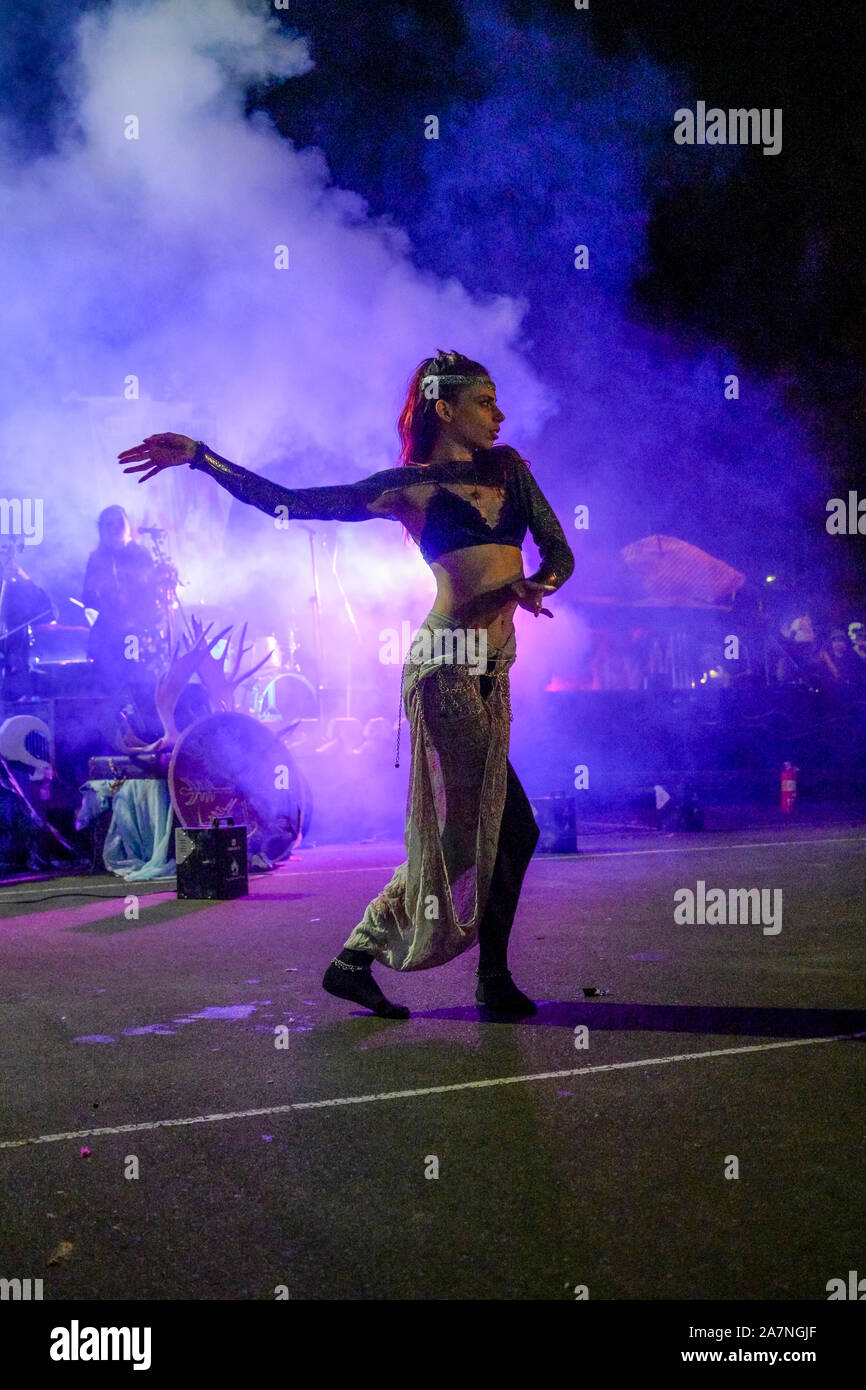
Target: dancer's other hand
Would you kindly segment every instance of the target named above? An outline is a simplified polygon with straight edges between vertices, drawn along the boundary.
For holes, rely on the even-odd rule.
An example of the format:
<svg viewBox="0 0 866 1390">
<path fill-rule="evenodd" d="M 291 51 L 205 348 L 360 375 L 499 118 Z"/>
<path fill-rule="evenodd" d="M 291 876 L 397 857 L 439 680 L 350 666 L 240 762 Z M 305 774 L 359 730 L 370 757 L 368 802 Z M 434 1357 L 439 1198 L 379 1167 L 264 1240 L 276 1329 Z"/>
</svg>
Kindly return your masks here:
<svg viewBox="0 0 866 1390">
<path fill-rule="evenodd" d="M 553 614 L 542 605 L 546 592 L 544 585 L 531 580 L 521 579 L 516 581 L 510 586 L 511 592 L 517 600 L 520 607 L 533 613 L 536 617 L 542 614 L 552 618 Z"/>
<path fill-rule="evenodd" d="M 135 465 L 124 467 L 124 473 L 144 473 L 138 480 L 139 484 L 155 476 L 167 468 L 179 466 L 189 463 L 194 456 L 197 446 L 195 441 L 186 436 L 179 434 L 166 433 L 147 437 L 142 444 L 118 454 L 118 461 L 122 464 Z"/>
</svg>

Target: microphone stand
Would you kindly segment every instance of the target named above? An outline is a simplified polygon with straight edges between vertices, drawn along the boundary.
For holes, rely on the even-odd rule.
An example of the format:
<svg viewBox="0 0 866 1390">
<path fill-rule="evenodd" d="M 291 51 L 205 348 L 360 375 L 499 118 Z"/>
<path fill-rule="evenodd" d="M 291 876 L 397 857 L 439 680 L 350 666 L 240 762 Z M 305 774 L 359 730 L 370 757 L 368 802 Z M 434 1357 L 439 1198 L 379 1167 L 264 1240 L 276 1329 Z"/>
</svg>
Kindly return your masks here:
<svg viewBox="0 0 866 1390">
<path fill-rule="evenodd" d="M 336 567 L 338 542 L 335 540 L 331 553 L 331 569 L 341 597 L 347 615 L 359 643 L 361 640 L 361 635 L 352 608 Z M 352 683 L 352 652 L 351 647 L 347 647 L 346 684 L 346 717 L 350 717 L 351 713 Z"/>
<path fill-rule="evenodd" d="M 321 721 L 323 712 L 323 669 L 321 615 L 321 591 L 318 566 L 315 548 L 316 530 L 302 522 L 295 523 L 308 532 L 313 583 L 313 594 L 310 599 L 313 609 L 314 639 L 317 671 L 316 688 L 317 712 Z M 331 569 L 350 623 L 360 643 L 361 635 L 349 600 L 336 568 L 336 542 L 331 550 Z M 350 648 L 347 654 L 346 702 L 346 717 L 350 715 L 352 676 L 352 656 Z M 327 552 L 329 548 L 327 539 L 322 536 L 322 546 Z"/>
<path fill-rule="evenodd" d="M 315 552 L 315 542 L 318 532 L 304 523 L 299 521 L 295 523 L 308 533 L 313 584 L 313 593 L 310 599 L 313 612 L 314 643 L 316 662 L 316 697 L 317 717 L 321 722 L 323 703 L 322 699 L 323 685 L 322 677 L 323 673 L 321 628 L 321 602 L 317 560 Z"/>
<path fill-rule="evenodd" d="M 175 607 L 188 637 L 193 638 L 192 627 L 178 593 L 179 580 L 176 568 L 163 547 L 168 534 L 164 528 L 156 527 L 138 527 L 138 534 L 149 534 L 156 570 L 175 575 L 171 583 L 173 602 L 168 598 L 168 587 L 160 588 L 160 596 L 157 600 L 158 607 L 163 609 L 166 623 L 169 659 L 175 645 L 176 632 L 173 618 Z"/>
</svg>

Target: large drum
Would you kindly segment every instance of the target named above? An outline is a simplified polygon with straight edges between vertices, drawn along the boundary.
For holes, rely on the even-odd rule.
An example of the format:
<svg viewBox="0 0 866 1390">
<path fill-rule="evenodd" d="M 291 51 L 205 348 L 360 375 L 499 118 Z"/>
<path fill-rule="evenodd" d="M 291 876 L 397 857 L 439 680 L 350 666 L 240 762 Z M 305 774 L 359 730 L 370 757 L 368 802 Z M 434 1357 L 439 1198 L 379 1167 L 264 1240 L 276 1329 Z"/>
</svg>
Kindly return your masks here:
<svg viewBox="0 0 866 1390">
<path fill-rule="evenodd" d="M 168 774 L 169 790 L 176 815 L 183 827 L 208 825 L 214 816 L 233 817 L 236 823 L 246 824 L 252 852 L 258 844 L 271 859 L 284 856 L 271 851 L 288 836 L 290 850 L 309 820 L 309 796 L 307 785 L 284 746 L 266 726 L 245 714 L 218 713 L 197 720 L 182 733 L 172 753 Z"/>
<path fill-rule="evenodd" d="M 318 712 L 315 688 L 305 677 L 295 672 L 281 672 L 268 678 L 257 692 L 256 714 L 258 718 L 282 726 L 301 719 L 316 718 Z"/>
</svg>

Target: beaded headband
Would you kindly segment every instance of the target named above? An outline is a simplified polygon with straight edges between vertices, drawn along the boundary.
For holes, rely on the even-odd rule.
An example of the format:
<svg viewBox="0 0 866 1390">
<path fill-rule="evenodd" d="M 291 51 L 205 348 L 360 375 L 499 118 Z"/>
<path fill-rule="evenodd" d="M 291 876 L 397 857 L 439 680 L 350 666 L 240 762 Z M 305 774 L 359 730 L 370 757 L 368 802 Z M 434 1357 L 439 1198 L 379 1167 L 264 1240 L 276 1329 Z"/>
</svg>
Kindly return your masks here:
<svg viewBox="0 0 866 1390">
<path fill-rule="evenodd" d="M 485 374 L 437 374 L 426 375 L 420 382 L 420 389 L 427 399 L 438 399 L 438 387 L 440 383 L 451 385 L 456 384 L 470 384 L 476 382 L 488 382 L 492 387 L 493 383 Z M 432 386 L 432 391 L 427 390 Z"/>
</svg>

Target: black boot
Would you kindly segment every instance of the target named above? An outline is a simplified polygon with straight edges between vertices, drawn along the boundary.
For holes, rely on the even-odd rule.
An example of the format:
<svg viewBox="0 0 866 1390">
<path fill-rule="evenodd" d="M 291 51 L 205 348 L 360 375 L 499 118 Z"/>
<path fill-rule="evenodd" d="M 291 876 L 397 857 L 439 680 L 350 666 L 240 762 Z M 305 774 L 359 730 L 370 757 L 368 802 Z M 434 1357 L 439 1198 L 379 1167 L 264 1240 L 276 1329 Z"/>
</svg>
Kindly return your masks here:
<svg viewBox="0 0 866 1390">
<path fill-rule="evenodd" d="M 379 1017 L 404 1019 L 410 1017 L 410 1010 L 404 1006 L 393 1004 L 386 998 L 371 973 L 372 957 L 367 953 L 345 948 L 331 963 L 326 971 L 322 981 L 323 988 L 332 995 L 361 1004 Z"/>
<path fill-rule="evenodd" d="M 476 1002 L 491 1013 L 511 1018 L 526 1017 L 537 1013 L 537 1005 L 514 984 L 510 972 L 506 969 L 478 970 L 478 983 L 476 991 Z"/>
</svg>

